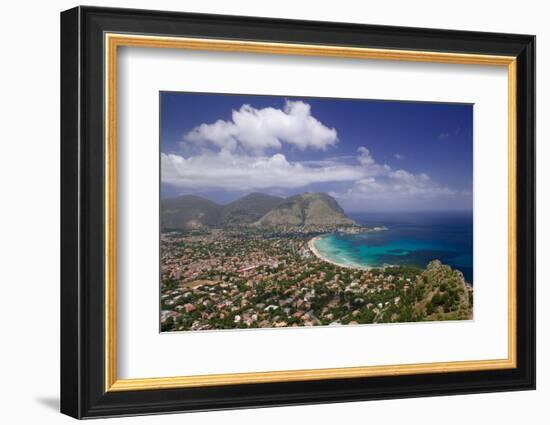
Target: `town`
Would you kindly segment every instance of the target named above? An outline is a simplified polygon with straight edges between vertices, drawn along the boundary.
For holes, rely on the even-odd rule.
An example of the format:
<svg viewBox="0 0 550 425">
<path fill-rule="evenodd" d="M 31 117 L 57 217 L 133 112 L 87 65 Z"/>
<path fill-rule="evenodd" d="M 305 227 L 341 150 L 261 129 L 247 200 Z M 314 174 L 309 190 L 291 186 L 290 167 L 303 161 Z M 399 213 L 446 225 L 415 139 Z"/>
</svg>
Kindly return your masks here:
<svg viewBox="0 0 550 425">
<path fill-rule="evenodd" d="M 349 325 L 430 320 L 449 320 L 470 319 L 472 315 L 472 291 L 464 283 L 461 273 L 434 260 L 426 269 L 411 267 L 387 267 L 383 269 L 354 269 L 340 267 L 317 258 L 308 247 L 308 240 L 323 233 L 346 230 L 328 226 L 295 226 L 267 228 L 248 227 L 166 232 L 161 234 L 161 332 L 175 331 L 288 327 L 330 325 Z"/>
</svg>

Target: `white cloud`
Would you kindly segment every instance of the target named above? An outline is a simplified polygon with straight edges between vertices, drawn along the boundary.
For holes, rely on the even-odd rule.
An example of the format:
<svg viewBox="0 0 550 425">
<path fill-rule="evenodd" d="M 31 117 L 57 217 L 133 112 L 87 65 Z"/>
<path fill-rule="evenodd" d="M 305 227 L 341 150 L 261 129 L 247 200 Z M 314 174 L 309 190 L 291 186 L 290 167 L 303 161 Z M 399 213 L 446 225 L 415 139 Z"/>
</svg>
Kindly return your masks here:
<svg viewBox="0 0 550 425">
<path fill-rule="evenodd" d="M 362 146 L 357 149 L 357 150 L 359 154 L 357 160 L 358 158 L 359 163 L 365 166 L 370 166 L 376 164 L 376 162 L 373 157 L 372 157 L 368 148 Z"/>
<path fill-rule="evenodd" d="M 390 192 L 398 193 L 404 195 L 420 196 L 430 198 L 441 196 L 445 196 L 454 195 L 456 192 L 435 182 L 425 173 L 417 174 L 413 174 L 401 169 L 389 172 L 389 186 Z"/>
<path fill-rule="evenodd" d="M 452 200 L 458 196 L 464 198 L 472 195 L 465 193 L 460 193 L 436 182 L 424 173 L 415 174 L 402 169 L 395 170 L 386 164 L 382 165 L 377 163 L 366 148 L 358 148 L 358 160 L 364 169 L 364 177 L 356 181 L 348 188 L 339 192 L 334 191 L 329 193 L 351 209 L 361 209 L 366 205 L 370 207 L 376 206 L 380 208 L 397 205 L 415 207 L 427 206 L 430 202 L 439 201 L 443 199 Z"/>
<path fill-rule="evenodd" d="M 240 191 L 265 190 L 275 188 L 284 188 L 293 189 L 307 186 L 311 184 L 324 183 L 352 182 L 362 178 L 364 174 L 360 167 L 336 163 L 328 161 L 321 166 L 313 166 L 307 163 L 289 162 L 283 154 L 278 153 L 271 156 L 254 156 L 234 154 L 227 151 L 221 151 L 187 158 L 172 154 L 161 154 L 162 182 L 181 188 L 196 189 L 218 189 Z"/>
<path fill-rule="evenodd" d="M 388 173 L 392 169 L 386 164 L 380 164 L 374 159 L 370 153 L 369 149 L 365 147 L 359 147 L 357 150 L 358 153 L 357 160 L 362 167 L 364 172 L 365 176 L 378 176 L 383 175 Z"/>
<path fill-rule="evenodd" d="M 403 169 L 394 169 L 387 164 L 377 162 L 367 147 L 358 147 L 356 155 L 335 156 L 312 160 L 290 161 L 281 152 L 285 145 L 302 150 L 309 149 L 324 150 L 338 142 L 337 130 L 327 127 L 311 115 L 310 105 L 301 101 L 287 101 L 283 109 L 269 107 L 261 109 L 246 105 L 232 112 L 232 119 L 228 121 L 220 120 L 213 123 L 203 123 L 186 134 L 183 140 L 181 154 L 161 154 L 162 183 L 186 190 L 267 191 L 311 190 L 308 186 L 327 191 L 341 202 L 345 209 L 365 210 L 374 206 L 382 207 L 411 206 L 450 205 L 460 199 L 471 199 L 471 194 L 453 190 L 435 181 L 424 173 L 415 174 Z M 395 152 L 393 157 L 401 161 L 405 156 Z M 450 134 L 442 133 L 441 138 L 448 138 Z"/>
<path fill-rule="evenodd" d="M 329 128 L 311 115 L 311 109 L 310 105 L 301 101 L 287 101 L 283 110 L 270 107 L 257 109 L 249 105 L 242 105 L 240 109 L 232 111 L 232 121 L 219 120 L 210 124 L 204 123 L 196 127 L 184 136 L 184 142 L 190 142 L 202 146 L 212 146 L 222 150 L 233 152 L 240 151 L 247 152 L 262 153 L 269 149 L 280 150 L 284 143 L 294 146 L 301 150 L 309 148 L 323 150 L 337 143 L 338 137 L 335 128 Z"/>
<path fill-rule="evenodd" d="M 459 193 L 436 182 L 424 173 L 415 174 L 403 169 L 394 169 L 387 165 L 378 163 L 366 147 L 359 147 L 355 165 L 335 159 L 319 161 L 290 162 L 281 152 L 270 156 L 262 155 L 256 156 L 222 150 L 216 153 L 209 152 L 187 158 L 173 154 L 161 154 L 162 182 L 183 189 L 244 191 L 305 188 L 310 185 L 324 184 L 333 196 L 343 203 L 345 208 L 360 209 L 365 205 L 406 204 L 412 202 L 419 203 L 449 199 L 457 196 L 464 198 L 472 195 Z"/>
</svg>

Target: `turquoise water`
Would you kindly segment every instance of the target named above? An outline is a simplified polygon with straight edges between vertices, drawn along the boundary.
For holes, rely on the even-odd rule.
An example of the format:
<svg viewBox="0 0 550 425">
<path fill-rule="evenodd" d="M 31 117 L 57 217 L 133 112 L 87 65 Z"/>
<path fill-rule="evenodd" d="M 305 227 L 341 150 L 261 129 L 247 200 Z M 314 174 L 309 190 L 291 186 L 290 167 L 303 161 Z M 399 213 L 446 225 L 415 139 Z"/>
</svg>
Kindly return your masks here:
<svg viewBox="0 0 550 425">
<path fill-rule="evenodd" d="M 351 215 L 359 223 L 369 227 L 384 225 L 388 230 L 355 234 L 346 234 L 336 233 L 323 236 L 314 245 L 322 256 L 339 264 L 358 267 L 380 267 L 388 264 L 424 267 L 432 260 L 438 259 L 463 273 L 468 283 L 473 283 L 473 230 L 471 214 L 461 213 L 384 213 Z"/>
</svg>

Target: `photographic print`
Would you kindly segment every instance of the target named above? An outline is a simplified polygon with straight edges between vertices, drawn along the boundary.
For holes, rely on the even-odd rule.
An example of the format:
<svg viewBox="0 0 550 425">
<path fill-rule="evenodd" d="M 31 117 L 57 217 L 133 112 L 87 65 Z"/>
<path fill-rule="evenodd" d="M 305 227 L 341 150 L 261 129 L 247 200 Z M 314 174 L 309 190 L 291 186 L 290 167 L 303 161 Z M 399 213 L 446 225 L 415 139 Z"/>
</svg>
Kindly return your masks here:
<svg viewBox="0 0 550 425">
<path fill-rule="evenodd" d="M 308 21 L 80 6 L 61 13 L 61 279 L 60 411 L 77 419 L 228 409 L 359 401 L 535 389 L 536 344 L 535 283 L 535 37 L 530 35 Z M 222 362 L 217 347 L 224 347 Z"/>
<path fill-rule="evenodd" d="M 473 104 L 176 92 L 160 92 L 160 326 L 161 332 L 352 325 L 473 319 Z"/>
</svg>

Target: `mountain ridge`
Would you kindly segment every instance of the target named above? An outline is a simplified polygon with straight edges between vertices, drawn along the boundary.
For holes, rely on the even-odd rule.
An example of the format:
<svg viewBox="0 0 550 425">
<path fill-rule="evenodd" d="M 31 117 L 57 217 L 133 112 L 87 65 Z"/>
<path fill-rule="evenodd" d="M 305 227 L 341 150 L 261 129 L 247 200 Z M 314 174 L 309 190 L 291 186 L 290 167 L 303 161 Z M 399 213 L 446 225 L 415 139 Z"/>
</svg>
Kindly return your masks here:
<svg viewBox="0 0 550 425">
<path fill-rule="evenodd" d="M 285 200 L 282 198 L 269 195 L 257 192 L 253 192 L 230 203 L 222 206 L 222 226 L 250 224 L 256 221 Z"/>
<path fill-rule="evenodd" d="M 336 200 L 326 193 L 318 192 L 307 192 L 285 198 L 278 197 L 258 192 L 252 192 L 230 203 L 223 205 L 197 195 L 185 195 L 161 200 L 161 226 L 163 230 L 190 230 L 194 229 L 239 226 L 245 225 L 264 226 L 279 226 L 286 225 L 297 226 L 320 225 L 355 225 L 354 221 L 347 216 Z"/>
<path fill-rule="evenodd" d="M 275 225 L 296 225 L 300 226 L 315 225 L 352 225 L 356 223 L 353 220 L 346 216 L 343 210 L 334 198 L 325 193 L 318 193 L 306 192 L 299 195 L 295 195 L 287 198 L 280 204 L 263 216 L 256 224 L 272 226 Z"/>
</svg>

